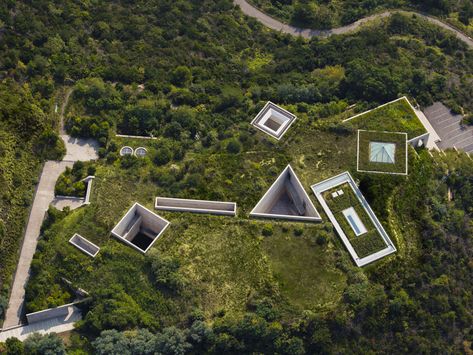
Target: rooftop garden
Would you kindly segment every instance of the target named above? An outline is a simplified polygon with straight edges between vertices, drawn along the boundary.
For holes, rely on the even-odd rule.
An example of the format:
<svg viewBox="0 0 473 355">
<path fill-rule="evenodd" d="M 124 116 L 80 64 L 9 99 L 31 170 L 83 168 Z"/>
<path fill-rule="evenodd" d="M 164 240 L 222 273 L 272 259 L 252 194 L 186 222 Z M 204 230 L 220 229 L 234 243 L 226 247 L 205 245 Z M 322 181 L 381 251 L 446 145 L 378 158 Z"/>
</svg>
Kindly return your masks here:
<svg viewBox="0 0 473 355">
<path fill-rule="evenodd" d="M 317 144 L 298 144 L 289 133 L 286 147 L 275 151 L 265 134 L 257 135 L 253 143 L 258 148 L 249 150 L 245 138 L 237 141 L 242 151 L 238 153 L 229 153 L 224 144 L 222 153 L 202 148 L 179 159 L 171 156 L 172 161 L 159 165 L 155 163 L 161 141 L 115 137 L 111 149 L 119 149 L 122 145 L 145 146 L 150 153 L 146 158 L 120 157 L 114 152 L 108 152 L 108 158 L 97 163 L 91 205 L 67 214 L 51 210 L 44 236 L 33 264 L 33 274 L 27 290 L 27 310 L 34 311 L 62 304 L 73 299 L 73 291 L 60 280 L 62 276 L 76 286 L 97 293 L 96 279 L 100 278 L 102 282 L 98 289 L 112 289 L 118 284 L 133 300 L 133 307 L 140 315 L 138 322 L 155 329 L 164 324 L 182 324 L 196 306 L 209 318 L 217 317 L 222 310 L 231 315 L 243 314 L 251 304 L 268 298 L 276 311 L 290 318 L 292 312 L 318 308 L 330 309 L 340 301 L 347 277 L 336 267 L 338 259 L 351 266 L 349 254 L 339 252 L 341 247 L 329 224 L 308 224 L 254 220 L 247 216 L 289 162 L 296 164 L 296 172 L 306 189 L 314 179 L 320 179 L 310 167 L 322 156 L 329 154 L 326 143 L 334 139 L 335 135 L 327 130 L 319 131 Z M 135 201 L 153 210 L 155 196 L 167 196 L 228 201 L 235 201 L 238 205 L 238 217 L 212 216 L 173 212 L 155 211 L 172 223 L 145 256 L 110 236 L 110 231 Z M 76 232 L 102 248 L 96 258 L 91 259 L 69 244 L 68 240 Z M 342 139 L 352 153 L 332 151 L 347 163 L 355 150 L 356 139 L 353 135 Z M 315 130 L 308 131 L 294 125 L 295 133 L 304 135 L 304 141 L 308 143 Z M 84 329 L 96 332 L 92 314 L 84 322 Z M 153 264 L 162 263 L 160 274 L 150 271 Z M 338 170 L 339 161 L 334 161 L 331 169 Z M 288 269 L 288 258 L 297 261 Z M 295 161 L 287 160 L 291 155 Z M 155 320 L 147 324 L 149 318 Z"/>
<path fill-rule="evenodd" d="M 346 124 L 354 128 L 366 130 L 382 131 L 407 133 L 409 139 L 417 137 L 427 132 L 410 105 L 406 98 L 401 99 L 393 102 L 376 108 L 347 121 Z"/>
<path fill-rule="evenodd" d="M 447 201 L 443 171 L 424 150 L 412 162 L 409 179 L 398 176 L 356 173 L 357 132 L 339 119 L 351 105 L 373 105 L 395 99 L 399 93 L 409 93 L 422 104 L 449 99 L 471 110 L 472 52 L 438 28 L 407 16 L 393 16 L 351 35 L 306 41 L 262 29 L 261 25 L 243 15 L 230 1 L 143 1 L 74 2 L 66 0 L 59 6 L 45 6 L 45 1 L 6 1 L 0 12 L 3 41 L 0 64 L 3 77 L 18 81 L 46 111 L 54 112 L 57 89 L 75 85 L 66 116 L 66 130 L 74 136 L 98 139 L 101 147 L 90 205 L 67 213 L 50 209 L 33 262 L 27 293 L 27 310 L 38 310 L 67 303 L 78 286 L 92 293 L 77 334 L 87 346 L 75 348 L 77 353 L 101 353 L 92 342 L 95 337 L 109 353 L 126 353 L 117 332 L 123 330 L 135 340 L 149 338 L 133 335 L 169 330 L 166 345 L 189 340 L 194 344 L 191 353 L 281 353 L 386 352 L 461 353 L 471 340 L 471 295 L 459 291 L 472 289 L 471 273 L 465 267 L 471 259 L 471 225 L 462 182 L 454 191 L 455 201 Z M 250 220 L 247 214 L 289 162 L 305 187 L 348 169 L 360 182 L 360 187 L 383 224 L 399 246 L 399 255 L 361 269 L 356 267 L 325 217 L 323 225 Z M 0 178 L 9 189 L 0 193 L 0 271 L 1 282 L 0 317 L 15 264 L 36 174 L 41 164 L 31 164 L 32 152 L 18 160 L 22 141 L 34 141 L 20 134 L 13 140 L 6 138 L 0 161 Z M 145 256 L 110 236 L 111 229 L 136 200 L 151 209 L 157 196 L 235 200 L 239 206 L 237 218 L 159 212 L 172 224 Z M 273 100 L 298 116 L 298 120 L 279 143 L 248 125 L 267 100 Z M 26 116 L 11 99 L 12 112 L 1 115 L 1 127 L 13 119 L 21 134 L 26 123 L 43 120 L 33 105 Z M 96 259 L 89 258 L 66 241 L 76 232 L 102 248 Z M 146 158 L 119 157 L 120 146 L 147 147 Z M 151 141 L 114 138 L 117 132 L 159 137 Z M 29 182 L 25 189 L 16 189 L 20 181 Z M 473 164 L 465 155 L 461 167 Z M 164 343 L 162 334 L 151 342 Z M 457 179 L 472 176 L 465 170 Z M 462 200 L 466 207 L 451 208 Z M 17 98 L 28 97 L 19 91 Z"/>
<path fill-rule="evenodd" d="M 391 173 L 400 174 L 407 174 L 407 157 L 406 152 L 407 148 L 406 139 L 406 134 L 400 133 L 370 131 L 358 130 L 358 171 Z M 371 160 L 371 150 L 370 146 L 371 142 L 394 144 L 393 162 L 379 162 Z"/>
<path fill-rule="evenodd" d="M 326 191 L 322 194 L 324 199 L 353 247 L 359 257 L 362 258 L 370 255 L 386 248 L 387 246 L 384 240 L 371 220 L 365 209 L 358 199 L 348 183 L 345 183 L 336 187 Z M 366 228 L 366 233 L 357 236 L 344 215 L 343 211 L 351 207 L 353 207 L 361 221 Z M 331 194 L 340 190 L 344 193 L 335 197 Z"/>
</svg>

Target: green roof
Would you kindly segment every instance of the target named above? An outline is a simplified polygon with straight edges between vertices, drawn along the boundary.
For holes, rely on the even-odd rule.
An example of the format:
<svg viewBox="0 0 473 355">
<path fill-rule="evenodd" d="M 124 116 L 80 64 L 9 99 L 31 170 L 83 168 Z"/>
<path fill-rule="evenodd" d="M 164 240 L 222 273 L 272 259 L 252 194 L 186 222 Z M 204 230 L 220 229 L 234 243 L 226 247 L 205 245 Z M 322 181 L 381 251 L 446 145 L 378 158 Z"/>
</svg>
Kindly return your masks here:
<svg viewBox="0 0 473 355">
<path fill-rule="evenodd" d="M 400 99 L 374 109 L 346 121 L 347 124 L 357 129 L 394 132 L 406 132 L 409 140 L 428 132 L 427 131 L 419 119 L 406 98 L 402 98 Z"/>
</svg>

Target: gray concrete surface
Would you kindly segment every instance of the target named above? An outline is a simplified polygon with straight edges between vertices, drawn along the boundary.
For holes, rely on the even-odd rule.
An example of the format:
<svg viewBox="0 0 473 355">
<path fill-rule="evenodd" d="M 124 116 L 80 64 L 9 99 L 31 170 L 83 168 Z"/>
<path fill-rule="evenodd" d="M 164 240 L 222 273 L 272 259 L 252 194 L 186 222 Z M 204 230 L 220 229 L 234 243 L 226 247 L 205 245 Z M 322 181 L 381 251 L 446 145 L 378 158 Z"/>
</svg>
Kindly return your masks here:
<svg viewBox="0 0 473 355">
<path fill-rule="evenodd" d="M 94 160 L 98 159 L 98 150 L 99 146 L 97 142 L 92 139 L 88 139 L 74 138 L 67 135 L 61 135 L 61 137 L 65 143 L 67 152 L 63 160 L 75 162 L 76 161 L 87 161 Z"/>
<path fill-rule="evenodd" d="M 69 331 L 74 329 L 74 324 L 78 321 L 82 319 L 81 311 L 77 307 L 69 306 L 67 314 L 37 322 L 28 325 L 11 328 L 0 332 L 0 342 L 5 342 L 8 338 L 15 337 L 22 341 L 26 339 L 30 335 L 34 333 L 47 334 L 52 332 L 61 333 Z"/>
<path fill-rule="evenodd" d="M 425 115 L 440 137 L 441 141 L 437 143 L 438 147 L 441 149 L 455 148 L 463 150 L 468 153 L 473 153 L 473 127 L 469 126 L 461 126 L 462 115 L 458 115 L 452 114 L 448 108 L 440 102 L 437 102 L 423 110 Z"/>
<path fill-rule="evenodd" d="M 18 265 L 16 270 L 11 292 L 8 306 L 3 327 L 6 328 L 15 326 L 21 323 L 26 284 L 29 277 L 30 265 L 37 246 L 41 226 L 48 208 L 54 197 L 54 190 L 56 182 L 60 174 L 68 167 L 72 167 L 73 162 L 59 162 L 47 161 L 44 166 L 37 189 L 27 225 Z"/>
<path fill-rule="evenodd" d="M 52 200 L 51 205 L 55 207 L 57 209 L 62 211 L 65 207 L 69 207 L 71 211 L 72 210 L 76 209 L 84 205 L 84 200 L 83 198 L 71 197 L 66 197 L 56 196 L 58 197 L 54 197 L 53 202 Z"/>
<path fill-rule="evenodd" d="M 234 0 L 234 4 L 239 6 L 245 15 L 255 18 L 268 28 L 285 33 L 306 38 L 317 37 L 328 37 L 335 34 L 343 34 L 352 32 L 358 29 L 364 24 L 373 20 L 388 17 L 395 13 L 401 13 L 409 15 L 413 15 L 413 14 L 454 33 L 456 37 L 460 39 L 470 47 L 473 48 L 473 39 L 450 25 L 436 18 L 423 14 L 412 11 L 396 10 L 391 10 L 369 16 L 348 25 L 328 30 L 316 30 L 296 27 L 284 23 L 264 13 L 250 4 L 245 0 Z"/>
<path fill-rule="evenodd" d="M 250 217 L 263 218 L 280 219 L 305 222 L 320 222 L 321 218 L 313 203 L 301 183 L 291 166 L 289 164 L 279 176 L 276 180 L 266 192 L 250 213 Z"/>
</svg>

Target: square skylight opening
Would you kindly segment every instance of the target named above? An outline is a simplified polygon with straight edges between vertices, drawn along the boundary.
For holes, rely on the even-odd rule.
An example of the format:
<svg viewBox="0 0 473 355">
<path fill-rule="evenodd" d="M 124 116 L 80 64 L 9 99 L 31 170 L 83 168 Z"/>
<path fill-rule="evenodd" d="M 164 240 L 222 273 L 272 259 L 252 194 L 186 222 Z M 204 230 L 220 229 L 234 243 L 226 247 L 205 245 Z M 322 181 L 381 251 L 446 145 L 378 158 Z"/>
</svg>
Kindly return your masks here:
<svg viewBox="0 0 473 355">
<path fill-rule="evenodd" d="M 252 125 L 264 132 L 279 140 L 285 133 L 290 126 L 296 118 L 296 116 L 284 109 L 269 101 L 265 106 L 252 121 Z"/>
<path fill-rule="evenodd" d="M 154 243 L 161 235 L 169 225 L 168 221 L 136 202 L 115 227 L 112 231 L 112 235 L 113 235 L 142 253 L 146 253 L 151 248 Z"/>
<path fill-rule="evenodd" d="M 381 163 L 391 164 L 395 164 L 395 155 L 396 145 L 395 143 L 379 142 L 370 142 L 370 162 Z"/>
</svg>

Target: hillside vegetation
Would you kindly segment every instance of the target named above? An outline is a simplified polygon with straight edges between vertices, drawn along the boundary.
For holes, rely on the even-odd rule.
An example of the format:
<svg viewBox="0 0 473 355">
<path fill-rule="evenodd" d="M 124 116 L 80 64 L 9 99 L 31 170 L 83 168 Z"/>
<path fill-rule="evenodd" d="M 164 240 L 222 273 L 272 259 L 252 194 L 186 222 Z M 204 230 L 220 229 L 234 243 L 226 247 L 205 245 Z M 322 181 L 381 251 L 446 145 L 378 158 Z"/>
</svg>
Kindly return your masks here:
<svg viewBox="0 0 473 355">
<path fill-rule="evenodd" d="M 52 129 L 52 120 L 44 113 L 48 108 L 47 102 L 41 102 L 34 97 L 28 84 L 21 85 L 8 79 L 0 83 L 0 223 L 0 317 L 2 316 L 6 305 L 12 275 L 18 260 L 19 249 L 29 207 L 32 201 L 33 189 L 41 168 L 40 164 L 43 159 L 55 159 L 60 158 L 64 150 L 63 143 Z"/>
<path fill-rule="evenodd" d="M 451 0 L 391 0 L 387 1 L 377 0 L 363 0 L 359 1 L 347 0 L 331 0 L 327 1 L 315 0 L 250 0 L 249 2 L 255 5 L 265 12 L 284 21 L 300 26 L 318 29 L 328 29 L 350 24 L 360 19 L 376 13 L 391 9 L 409 9 L 424 12 L 441 18 L 445 20 L 466 32 L 473 32 L 473 5 L 470 0 L 453 1 Z"/>
<path fill-rule="evenodd" d="M 1 32 L 0 71 L 4 82 L 19 90 L 7 90 L 16 103 L 25 97 L 36 103 L 34 117 L 46 122 L 34 131 L 41 137 L 40 130 L 54 127 L 54 105 L 67 85 L 74 89 L 66 114 L 66 128 L 71 135 L 97 138 L 101 146 L 99 161 L 83 165 L 82 170 L 95 172 L 91 205 L 72 211 L 49 210 L 26 292 L 28 312 L 70 302 L 78 286 L 90 292 L 91 298 L 84 306 L 84 319 L 68 341 L 69 350 L 79 353 L 213 353 L 217 354 L 268 353 L 460 353 L 472 350 L 472 219 L 473 163 L 466 155 L 448 151 L 446 156 L 410 149 L 408 177 L 356 173 L 357 126 L 343 123 L 343 119 L 404 95 L 423 106 L 441 100 L 453 108 L 473 112 L 473 53 L 453 36 L 417 18 L 397 15 L 370 25 L 355 34 L 308 41 L 268 31 L 254 20 L 248 19 L 228 0 L 80 1 L 63 0 L 55 2 L 39 1 L 4 1 L 0 6 Z M 249 212 L 289 162 L 305 187 L 346 170 L 351 172 L 398 249 L 398 253 L 365 268 L 356 268 L 330 224 L 302 224 L 248 219 Z M 236 218 L 173 213 L 162 213 L 172 224 L 146 256 L 111 237 L 110 230 L 136 200 L 152 209 L 155 195 L 236 201 L 240 209 Z M 276 142 L 248 124 L 269 99 L 299 116 L 282 141 Z M 102 248 L 96 259 L 86 256 L 67 242 L 77 232 Z M 147 158 L 120 157 L 118 152 L 123 145 L 148 148 Z M 75 182 L 73 170 L 60 179 L 58 190 L 71 190 Z M 65 350 L 55 339 L 35 338 L 25 345 L 28 352 L 34 342 Z M 39 138 L 7 129 L 22 141 L 31 142 L 31 153 Z M 28 160 L 30 173 L 50 154 L 36 155 L 38 160 Z M 157 137 L 151 140 L 115 137 L 117 133 Z M 23 118 L 9 113 L 4 120 L 20 127 Z M 5 172 L 9 177 L 22 164 L 8 165 Z M 25 221 L 29 200 L 19 207 Z M 6 281 L 12 275 L 13 267 L 4 269 Z M 9 351 L 19 344 L 13 342 L 2 347 Z"/>
</svg>

